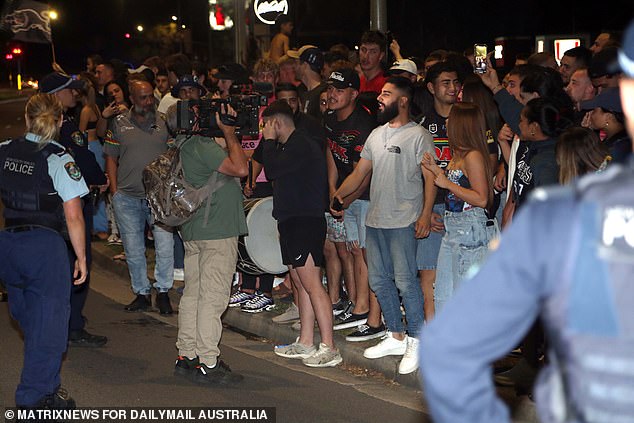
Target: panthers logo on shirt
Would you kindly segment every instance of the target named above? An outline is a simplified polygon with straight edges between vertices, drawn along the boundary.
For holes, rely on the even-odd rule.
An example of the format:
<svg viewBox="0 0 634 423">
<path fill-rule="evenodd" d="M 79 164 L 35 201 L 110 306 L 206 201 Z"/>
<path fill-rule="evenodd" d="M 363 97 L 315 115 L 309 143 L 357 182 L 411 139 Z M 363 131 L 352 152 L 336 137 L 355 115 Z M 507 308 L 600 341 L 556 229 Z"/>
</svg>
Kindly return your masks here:
<svg viewBox="0 0 634 423">
<path fill-rule="evenodd" d="M 79 146 L 82 147 L 85 145 L 85 141 L 83 136 L 80 131 L 76 131 L 71 134 L 71 139 L 73 142 L 74 143 Z"/>
<path fill-rule="evenodd" d="M 80 170 L 76 163 L 71 161 L 72 162 L 67 162 L 64 166 L 65 169 L 70 178 L 76 181 L 78 181 L 81 179 L 82 175 Z"/>
</svg>

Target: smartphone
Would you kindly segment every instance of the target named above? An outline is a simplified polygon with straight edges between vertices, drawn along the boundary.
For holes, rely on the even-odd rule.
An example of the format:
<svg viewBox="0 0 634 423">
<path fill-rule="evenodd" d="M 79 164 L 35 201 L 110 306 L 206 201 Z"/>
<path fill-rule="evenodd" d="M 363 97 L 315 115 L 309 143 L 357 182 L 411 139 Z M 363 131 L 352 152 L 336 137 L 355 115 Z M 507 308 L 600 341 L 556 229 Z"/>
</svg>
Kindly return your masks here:
<svg viewBox="0 0 634 423">
<path fill-rule="evenodd" d="M 332 205 L 332 209 L 336 211 L 340 211 L 343 210 L 343 203 L 339 201 L 339 199 L 334 197 Z"/>
<path fill-rule="evenodd" d="M 487 69 L 487 46 L 483 44 L 474 44 L 474 72 L 482 74 L 482 73 L 486 73 Z"/>
</svg>

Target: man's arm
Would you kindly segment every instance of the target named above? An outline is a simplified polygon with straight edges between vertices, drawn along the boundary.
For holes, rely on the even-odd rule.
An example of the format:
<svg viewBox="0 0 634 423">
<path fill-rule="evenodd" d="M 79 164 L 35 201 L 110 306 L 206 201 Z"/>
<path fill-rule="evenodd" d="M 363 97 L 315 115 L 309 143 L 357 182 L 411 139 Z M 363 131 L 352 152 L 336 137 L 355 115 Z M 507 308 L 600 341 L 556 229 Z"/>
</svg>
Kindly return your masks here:
<svg viewBox="0 0 634 423">
<path fill-rule="evenodd" d="M 343 200 L 357 189 L 363 182 L 365 178 L 371 174 L 372 170 L 372 162 L 364 158 L 360 158 L 359 162 L 352 172 L 343 182 L 339 188 L 335 193 L 333 197 L 336 198 L 343 203 Z M 330 211 L 335 215 L 339 216 L 343 213 L 335 210 Z"/>
<path fill-rule="evenodd" d="M 106 172 L 108 177 L 109 183 L 110 192 L 114 195 L 117 191 L 117 179 L 118 159 L 119 158 L 107 155 L 105 156 L 106 162 Z"/>
<path fill-rule="evenodd" d="M 431 233 L 431 219 L 435 198 L 437 194 L 437 188 L 434 182 L 434 176 L 431 171 L 423 167 L 422 171 L 424 182 L 424 199 L 423 208 L 421 214 L 417 220 L 415 226 L 416 231 L 415 236 L 418 238 L 426 238 Z"/>
<path fill-rule="evenodd" d="M 325 153 L 326 157 L 327 170 L 329 191 L 330 199 L 332 199 L 337 187 L 336 188 L 338 177 L 338 171 L 332 155 L 332 152 L 328 146 Z"/>
</svg>

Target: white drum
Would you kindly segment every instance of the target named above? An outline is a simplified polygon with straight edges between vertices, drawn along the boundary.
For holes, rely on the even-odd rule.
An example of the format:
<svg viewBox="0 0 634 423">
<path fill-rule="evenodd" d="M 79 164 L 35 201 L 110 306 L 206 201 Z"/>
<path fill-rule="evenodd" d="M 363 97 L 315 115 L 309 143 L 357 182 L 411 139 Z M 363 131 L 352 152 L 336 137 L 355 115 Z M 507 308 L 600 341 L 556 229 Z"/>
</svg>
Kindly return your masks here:
<svg viewBox="0 0 634 423">
<path fill-rule="evenodd" d="M 237 268 L 243 272 L 254 275 L 265 274 L 279 274 L 284 273 L 288 270 L 287 266 L 283 265 L 276 220 L 272 217 L 273 197 L 264 197 L 266 198 L 248 199 L 244 200 L 244 207 L 249 235 L 239 237 L 238 250 L 238 259 Z"/>
</svg>

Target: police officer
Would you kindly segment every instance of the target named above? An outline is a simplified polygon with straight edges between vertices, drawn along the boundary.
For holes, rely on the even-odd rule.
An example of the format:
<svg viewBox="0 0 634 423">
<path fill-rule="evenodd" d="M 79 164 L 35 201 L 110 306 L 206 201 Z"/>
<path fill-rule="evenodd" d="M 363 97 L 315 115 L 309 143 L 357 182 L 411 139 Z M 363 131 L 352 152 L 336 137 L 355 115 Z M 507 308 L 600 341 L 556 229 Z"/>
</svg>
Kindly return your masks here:
<svg viewBox="0 0 634 423">
<path fill-rule="evenodd" d="M 60 387 L 60 371 L 62 355 L 66 351 L 68 334 L 70 279 L 77 287 L 85 282 L 87 273 L 85 246 L 85 229 L 80 197 L 88 193 L 82 174 L 70 155 L 54 140 L 58 135 L 62 119 L 62 106 L 55 96 L 37 93 L 27 102 L 25 115 L 27 134 L 23 137 L 0 144 L 0 193 L 4 208 L 5 230 L 0 232 L 0 277 L 6 284 L 9 295 L 9 307 L 12 317 L 18 321 L 24 336 L 24 364 L 20 381 L 15 394 L 16 406 L 28 408 L 73 408 L 75 403 Z M 65 242 L 61 232 L 67 232 L 75 255 L 72 274 Z"/>
<path fill-rule="evenodd" d="M 77 89 L 82 87 L 83 82 L 57 72 L 53 72 L 45 76 L 40 82 L 40 90 L 45 93 L 52 94 L 58 98 L 62 104 L 64 111 L 63 120 L 60 132 L 59 143 L 69 151 L 82 174 L 86 183 L 92 191 L 82 198 L 82 209 L 85 221 L 86 235 L 86 252 L 88 268 L 90 271 L 91 257 L 91 244 L 92 222 L 94 211 L 94 200 L 100 185 L 105 188 L 107 180 L 93 153 L 88 148 L 87 138 L 81 133 L 77 124 L 68 110 L 76 106 Z M 69 345 L 85 347 L 100 347 L 106 344 L 107 340 L 106 336 L 92 335 L 84 329 L 85 319 L 82 313 L 89 290 L 90 275 L 88 273 L 86 283 L 72 288 L 71 295 L 71 313 L 69 325 Z M 69 254 L 73 255 L 73 249 L 68 246 Z"/>
<path fill-rule="evenodd" d="M 568 188 L 539 189 L 503 235 L 499 247 L 473 278 L 464 282 L 456 294 L 431 324 L 424 328 L 421 335 L 421 375 L 428 404 L 435 422 L 510 422 L 509 411 L 496 395 L 492 381 L 490 364 L 516 346 L 537 316 L 541 317 L 550 341 L 546 367 L 540 374 L 535 387 L 537 409 L 541 422 L 595 422 L 599 423 L 634 422 L 634 284 L 632 280 L 634 264 L 634 158 L 624 165 L 612 165 L 604 173 L 588 175 Z M 624 74 L 620 87 L 630 135 L 634 135 L 634 20 L 626 33 L 619 57 L 620 67 Z"/>
</svg>

